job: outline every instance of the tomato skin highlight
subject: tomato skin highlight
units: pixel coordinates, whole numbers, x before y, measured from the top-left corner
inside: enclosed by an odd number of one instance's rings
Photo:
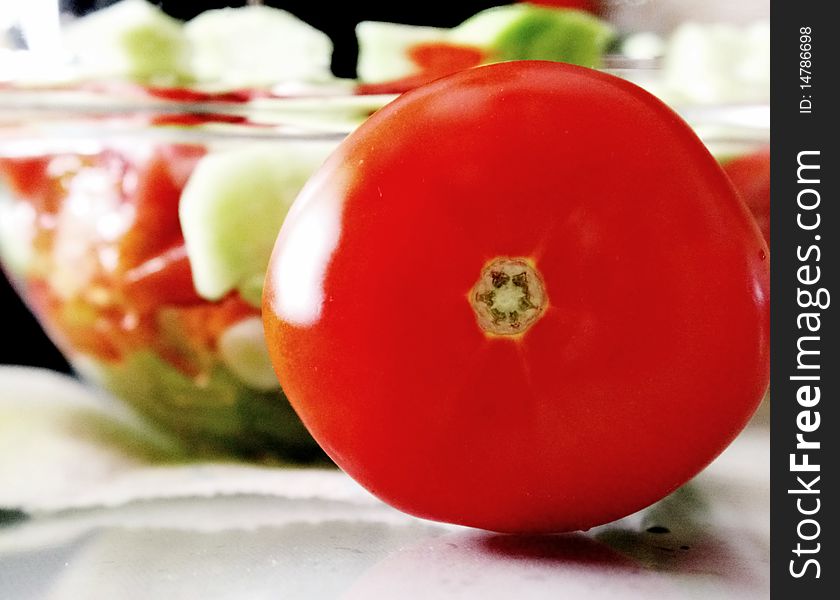
[[[769,267],[767,247],[719,166],[686,124],[660,102],[634,85],[591,70],[556,63],[510,62],[469,70],[409,92],[374,115],[344,142],[304,189],[282,227],[269,269],[263,308],[268,343],[282,387],[314,437],[341,468],[386,502],[417,516],[503,532],[551,532],[584,529],[627,515],[665,496],[705,467],[742,429],[768,387]],[[491,336],[479,327],[468,296],[486,263],[501,256],[529,259],[543,279],[547,301],[544,315],[522,336]]]

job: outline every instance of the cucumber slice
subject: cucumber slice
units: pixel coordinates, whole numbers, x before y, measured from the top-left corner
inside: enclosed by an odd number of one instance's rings
[[[210,300],[217,300],[234,289],[241,289],[245,298],[257,304],[259,295],[254,288],[264,277],[274,242],[286,213],[305,182],[335,146],[334,142],[288,142],[280,144],[261,145],[209,154],[198,163],[182,193],[179,213],[196,289],[201,296]]]
[[[274,390],[280,387],[269,356],[264,335],[262,320],[258,317],[251,317],[243,320],[231,326],[222,333],[218,342],[219,353],[226,367],[247,385],[257,390],[264,391]]]
[[[667,42],[663,64],[663,80],[668,92],[675,102],[718,104],[735,103],[762,103],[770,101],[770,27],[768,22],[759,22],[746,26],[740,26],[728,24],[711,24],[687,23],[676,29]]]
[[[418,68],[409,56],[409,51],[413,46],[424,43],[447,42],[450,30],[441,28],[415,26],[383,22],[365,21],[358,24],[356,31],[359,47],[359,56],[357,68],[358,75],[361,80],[372,83],[383,82],[398,79],[416,72]]]
[[[144,0],[123,0],[115,4],[72,22],[63,29],[62,42],[65,48],[74,58],[81,76],[127,78],[159,84],[170,84],[179,83],[189,79],[190,65],[190,48],[183,31],[183,24]]]
[[[529,7],[527,11],[523,11],[509,26],[502,31],[492,45],[494,56],[503,61],[512,60],[546,60],[562,62],[589,67],[596,67],[600,65],[602,57],[613,38],[615,32],[606,23],[584,11]]]
[[[421,43],[438,42],[481,49],[491,62],[513,60],[551,60],[591,67],[598,66],[615,33],[607,23],[584,11],[546,8],[521,3],[512,5],[495,7],[478,13],[451,30],[374,22],[361,22],[356,30],[359,43],[358,73],[361,80],[373,83],[396,80],[416,73],[418,68],[408,55],[411,48]]]
[[[229,8],[206,11],[185,24],[185,33],[193,48],[192,71],[199,80],[221,82],[232,87],[245,87],[269,85],[284,81],[325,81],[332,78],[330,67],[332,51],[332,43],[329,37],[286,11],[259,5]]]
[[[33,243],[35,232],[35,224],[37,217],[33,208],[28,203],[15,201],[5,194],[0,181],[0,261],[10,274],[17,277],[23,277],[28,274],[35,260],[35,249]]]
[[[487,48],[494,45],[503,32],[513,25],[533,8],[523,3],[490,8],[479,12],[451,30],[449,41],[453,43],[476,46]]]

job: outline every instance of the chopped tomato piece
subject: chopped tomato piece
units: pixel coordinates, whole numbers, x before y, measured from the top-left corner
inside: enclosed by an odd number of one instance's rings
[[[151,311],[161,305],[187,305],[198,304],[205,301],[196,293],[191,270],[185,247],[181,244],[169,249],[126,272],[123,279],[122,290],[128,304],[140,312]]]
[[[129,270],[161,254],[168,249],[183,242],[178,213],[181,192],[188,176],[204,152],[200,147],[187,145],[183,146],[178,145],[157,151],[139,171],[136,189],[129,196],[128,201],[133,203],[136,210],[133,225],[122,239],[120,253],[122,264]]]
[[[0,159],[0,174],[6,182],[15,196],[31,199],[41,195],[47,182],[47,169],[50,159],[44,156],[21,158],[6,158]]]
[[[602,13],[601,6],[602,3],[598,0],[527,0],[527,4],[557,8],[563,8],[583,10],[594,14],[598,14]]]
[[[358,94],[377,94],[402,93],[443,77],[481,64],[485,58],[485,54],[480,48],[437,42],[417,44],[408,51],[409,57],[420,69],[418,73],[388,82],[369,84],[361,84],[357,89]]]
[[[479,48],[437,42],[418,44],[409,50],[409,56],[412,61],[423,69],[427,74],[441,76],[479,65],[484,58],[484,52]]]

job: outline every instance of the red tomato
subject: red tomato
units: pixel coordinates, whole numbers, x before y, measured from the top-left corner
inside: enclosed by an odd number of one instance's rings
[[[663,104],[634,85],[602,73],[559,63],[511,62],[468,70],[410,92],[381,110],[349,137],[306,186],[283,225],[270,266],[263,306],[269,347],[284,390],[312,434],[339,466],[380,498],[403,510],[422,517],[506,532],[580,530],[627,515],[663,497],[701,470],[735,437],[753,412],[768,386],[769,276],[767,247],[719,166],[688,126]]]
[[[756,152],[724,163],[723,168],[753,215],[768,245],[770,240],[770,148],[768,146]]]

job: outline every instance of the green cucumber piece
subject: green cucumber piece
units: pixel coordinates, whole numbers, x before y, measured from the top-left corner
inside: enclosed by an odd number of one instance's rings
[[[449,40],[453,43],[487,48],[495,45],[500,36],[533,8],[523,3],[515,4],[490,8],[479,12],[451,30]]]
[[[181,22],[167,15],[157,7],[143,0],[124,0],[70,23],[62,31],[62,42],[65,48],[74,58],[82,76],[127,78],[158,84],[172,84],[181,83],[189,79],[190,67],[190,48]]]
[[[201,81],[219,82],[232,87],[247,87],[269,85],[285,81],[326,81],[332,78],[330,66],[333,47],[329,37],[288,12],[266,6],[255,5],[236,8],[226,8],[206,11],[188,22],[185,27],[185,33],[192,46],[192,67],[195,77]]]
[[[218,300],[232,290],[240,289],[247,300],[259,305],[259,285],[265,274],[274,242],[289,208],[303,185],[334,147],[333,142],[286,142],[254,146],[209,154],[198,163],[183,191],[179,208],[180,220],[196,289],[201,296],[209,300]]]
[[[251,317],[240,321],[231,326],[222,333],[218,341],[218,350],[223,362],[228,369],[246,384],[255,389],[264,391],[280,389],[266,345],[262,321],[259,317]]]
[[[34,209],[27,203],[13,200],[10,194],[6,194],[0,181],[0,261],[10,274],[16,277],[24,277],[30,271],[35,259],[35,249],[33,244],[36,216]]]
[[[356,30],[359,43],[358,73],[361,80],[374,83],[395,80],[417,73],[418,68],[409,55],[410,49],[418,44],[436,42],[477,48],[483,51],[489,62],[516,60],[550,60],[592,67],[597,67],[615,36],[613,29],[605,22],[584,11],[547,8],[520,3],[512,5],[495,7],[479,12],[453,29],[444,29],[374,22],[361,22]]]
[[[418,68],[409,56],[409,50],[417,44],[443,42],[448,41],[449,29],[415,26],[383,22],[363,21],[355,28],[359,46],[359,55],[357,70],[359,78],[364,81],[374,83],[398,79],[416,72]]]
[[[545,60],[561,62],[590,67],[596,67],[600,65],[602,57],[614,36],[613,29],[603,21],[584,11],[529,7],[527,11],[523,11],[509,26],[500,32],[498,37],[492,45],[493,56],[501,61],[518,60]]]
[[[674,102],[711,104],[764,103],[769,102],[770,92],[770,27],[768,22],[757,22],[747,25],[686,23],[677,28],[671,35],[666,44],[662,70],[662,79],[669,96]]]

